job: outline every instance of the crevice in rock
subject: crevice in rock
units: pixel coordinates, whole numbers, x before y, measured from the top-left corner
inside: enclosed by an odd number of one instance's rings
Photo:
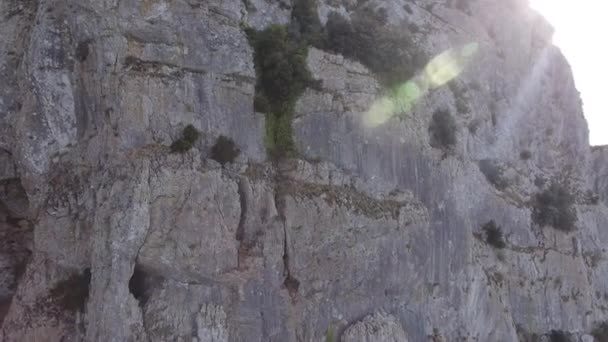
[[[16,219],[23,219],[28,216],[29,202],[26,192],[21,183],[20,178],[10,178],[8,179],[0,180],[0,203],[2,203],[6,209],[6,216]]]
[[[294,300],[298,292],[299,286],[299,281],[291,274],[289,266],[289,251],[288,244],[287,227],[283,219],[284,241],[284,252],[283,256],[284,272],[284,286]]]
[[[507,240],[509,239],[505,240],[505,245],[501,249],[523,254],[534,255],[541,253],[544,261],[548,252],[551,251],[565,256],[574,257],[574,253],[566,252],[562,251],[557,248],[543,245],[533,246],[523,246],[515,245]],[[488,243],[486,239],[487,235],[480,232],[473,233],[474,238],[483,243]]]
[[[12,298],[2,298],[4,299],[0,299],[0,328],[9,310],[12,300]]]
[[[135,264],[134,271],[129,281],[128,287],[130,292],[136,300],[138,300],[140,307],[143,308],[147,303],[149,299],[154,288],[155,288],[162,283],[163,279],[162,277],[154,274],[149,270],[139,264]]]
[[[245,222],[246,220],[248,208],[247,205],[247,197],[245,188],[247,185],[245,180],[241,179],[238,184],[238,192],[241,210],[239,222],[236,234],[236,240],[242,243],[244,239]]]
[[[148,296],[147,282],[146,280],[147,276],[145,271],[143,271],[142,266],[136,265],[133,273],[130,279],[128,284],[130,292],[133,296],[139,303],[141,307],[145,306],[149,297]]]
[[[275,177],[275,204],[279,218],[282,224],[284,237],[283,242],[284,252],[283,250],[284,281],[283,285],[287,290],[294,301],[296,299],[299,287],[299,282],[291,273],[289,266],[289,258],[288,235],[286,220],[285,185],[287,181],[285,175],[281,172],[280,167]]]
[[[207,74],[205,70],[186,67],[170,63],[154,61],[146,61],[134,56],[128,56],[124,59],[123,66],[125,70],[142,73],[148,76],[158,77],[181,78],[184,73],[201,74]]]
[[[238,184],[238,191],[240,206],[241,209],[239,222],[236,234],[236,239],[239,243],[238,253],[237,258],[237,267],[241,267],[241,258],[247,255],[248,247],[246,243],[244,243],[245,237],[245,224],[248,212],[247,201],[247,196],[245,187],[247,186],[245,179],[241,178]]]
[[[329,205],[336,206],[343,206],[359,214],[376,219],[380,219],[384,218],[398,220],[400,213],[402,207],[406,206],[407,203],[394,200],[382,200],[373,198],[366,194],[359,191],[351,186],[339,186],[300,182],[301,181],[285,180],[281,183],[281,193],[303,198],[323,198]]]

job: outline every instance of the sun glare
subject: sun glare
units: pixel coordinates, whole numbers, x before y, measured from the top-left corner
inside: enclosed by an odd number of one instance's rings
[[[591,0],[530,0],[530,5],[547,19],[555,29],[554,42],[562,51],[568,60],[573,70],[576,85],[581,94],[584,105],[584,112],[590,129],[590,141],[592,145],[608,144],[608,105],[601,100],[606,97],[603,91],[605,87],[604,81],[608,79],[608,48],[605,42],[608,31],[608,22],[605,17],[608,6],[605,1]]]
[[[478,52],[478,45],[475,41],[463,46],[446,50],[429,61],[425,68],[415,77],[398,86],[391,90],[390,94],[383,97],[374,102],[369,109],[363,116],[363,122],[367,128],[371,128],[376,127],[385,123],[396,115],[407,115],[412,108],[412,106],[430,90],[443,86],[458,76],[464,70],[471,59]]]

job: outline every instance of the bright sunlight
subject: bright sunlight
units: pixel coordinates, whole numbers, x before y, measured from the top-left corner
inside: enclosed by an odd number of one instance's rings
[[[608,79],[608,48],[606,42],[606,36],[608,32],[608,20],[606,16],[608,5],[605,1],[591,0],[530,0],[531,6],[539,12],[552,24],[555,29],[554,43],[559,46],[571,65],[577,87],[583,100],[585,116],[588,122],[590,133],[590,141],[592,145],[601,145],[608,144],[608,103],[601,102],[608,99],[605,83]]]

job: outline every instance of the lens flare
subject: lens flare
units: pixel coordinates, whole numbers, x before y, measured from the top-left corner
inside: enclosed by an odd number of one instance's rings
[[[371,107],[368,111],[364,116],[364,124],[368,127],[375,127],[380,125],[386,122],[393,116],[396,111],[396,106],[395,101],[391,98],[387,97],[383,97],[373,103]]]
[[[388,95],[382,97],[373,103],[370,108],[363,116],[363,122],[365,126],[372,128],[383,124],[398,114],[403,114],[409,112],[417,101],[428,93],[429,89],[434,89],[444,85],[458,76],[466,67],[468,63],[478,51],[478,43],[472,42],[461,47],[447,50],[433,58],[421,72],[415,77],[396,87],[390,91]]]

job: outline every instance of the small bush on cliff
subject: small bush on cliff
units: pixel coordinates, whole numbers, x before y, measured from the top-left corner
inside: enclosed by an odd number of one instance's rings
[[[269,109],[275,112],[284,112],[290,109],[297,98],[311,82],[311,77],[306,65],[307,47],[306,45],[292,39],[289,35],[285,26],[273,25],[263,31],[247,30],[249,40],[255,51],[254,58],[257,76],[256,95],[265,97],[264,101]]]
[[[575,197],[568,190],[566,186],[554,182],[545,190],[535,196],[533,205],[532,216],[533,221],[540,226],[550,226],[556,229],[567,232],[572,231],[576,228],[575,224],[577,220],[577,214],[575,206]]]
[[[485,232],[486,242],[492,246],[498,249],[502,249],[506,247],[506,244],[503,235],[501,227],[497,225],[493,220],[492,220],[484,224],[482,228]]]
[[[528,160],[532,157],[532,153],[528,150],[524,150],[520,152],[520,159],[523,160]]]
[[[509,181],[504,175],[504,171],[502,167],[493,160],[481,160],[479,163],[480,170],[484,175],[488,181],[490,183],[498,190],[502,190],[506,189],[509,185]]]
[[[608,322],[603,322],[599,324],[592,330],[591,334],[595,339],[598,342],[608,342]]]
[[[187,125],[184,129],[182,133],[182,137],[179,139],[173,142],[170,148],[172,153],[184,153],[191,149],[194,144],[198,139],[201,133],[192,125]]]
[[[431,146],[443,149],[451,149],[456,144],[457,140],[456,134],[457,128],[455,120],[449,112],[444,110],[437,110],[433,115],[429,128],[429,132],[431,139]]]
[[[598,194],[591,190],[587,190],[584,195],[583,203],[587,205],[598,205],[600,200],[600,196]]]
[[[251,45],[254,49],[254,60],[257,78],[256,87],[256,93],[254,101],[255,110],[266,114],[266,135],[265,139],[266,147],[270,155],[275,158],[291,157],[295,151],[292,134],[291,125],[295,103],[306,88],[315,85],[306,64],[308,49],[308,39],[313,39],[320,30],[320,25],[315,22],[316,12],[310,12],[314,2],[301,0],[294,9],[294,18],[291,27],[273,25],[262,31],[245,29]]]
[[[325,336],[325,342],[335,342],[334,331],[333,333],[333,328],[329,327],[326,331]]]
[[[324,34],[324,41],[321,48],[340,54],[346,57],[360,62],[377,75],[380,81],[386,86],[391,87],[399,84],[413,77],[416,71],[424,65],[426,58],[420,51],[414,49],[414,45],[406,30],[388,27],[386,25],[386,12],[369,10],[364,13],[358,13],[349,21],[339,14],[334,12],[329,15]]]
[[[240,150],[236,146],[233,140],[225,136],[220,135],[217,139],[211,150],[211,159],[216,161],[223,165],[228,163],[232,163],[235,159],[240,154]]]
[[[541,337],[538,334],[529,332],[521,325],[517,324],[516,327],[516,331],[520,342],[540,342]]]
[[[317,45],[321,40],[322,26],[317,13],[317,0],[296,0],[293,7],[291,22],[289,28],[290,33],[294,36],[296,40],[303,41],[311,45]]]

